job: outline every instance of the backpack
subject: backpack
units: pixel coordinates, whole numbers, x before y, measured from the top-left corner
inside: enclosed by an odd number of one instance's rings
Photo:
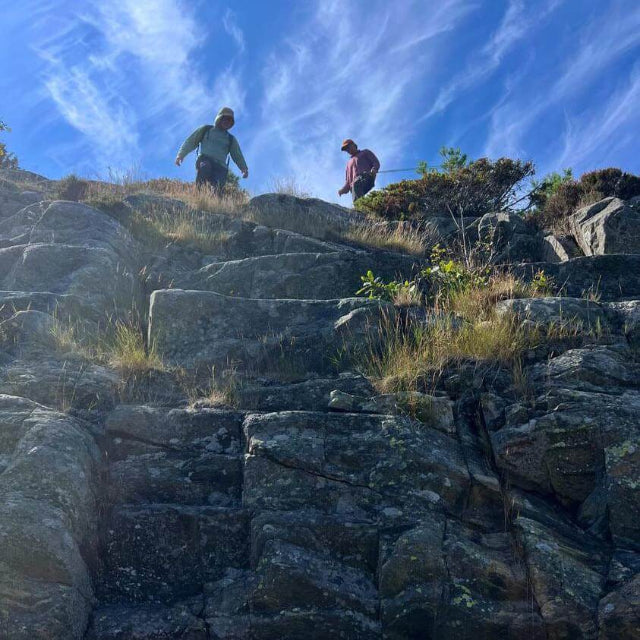
[[[197,151],[197,158],[201,153],[201,144],[205,137],[206,137],[210,130],[215,127],[212,125],[205,125],[201,136],[196,149]],[[228,145],[227,158],[226,163],[228,168],[230,159],[229,156],[231,146],[233,139],[233,135],[226,131],[228,138]]]

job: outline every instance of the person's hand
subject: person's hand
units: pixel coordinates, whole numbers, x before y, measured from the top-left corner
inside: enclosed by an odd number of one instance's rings
[[[244,171],[243,170],[242,177],[246,179],[247,178],[248,178],[249,173],[248,169]]]
[[[337,192],[337,193],[340,198],[343,194],[342,189],[339,189]]]
[[[180,166],[182,162],[182,158],[179,156],[177,156],[175,160],[175,164],[176,166]]]

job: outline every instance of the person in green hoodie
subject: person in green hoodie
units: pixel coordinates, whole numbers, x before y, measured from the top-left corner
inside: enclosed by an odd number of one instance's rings
[[[228,156],[230,155],[242,173],[243,178],[248,178],[248,168],[237,140],[229,131],[235,122],[233,110],[225,106],[217,114],[213,125],[205,125],[198,128],[184,141],[177,154],[175,164],[180,166],[184,158],[192,151],[199,147],[199,151],[196,161],[196,168],[197,172],[196,185],[210,184],[216,190],[222,189],[227,179],[228,169]]]

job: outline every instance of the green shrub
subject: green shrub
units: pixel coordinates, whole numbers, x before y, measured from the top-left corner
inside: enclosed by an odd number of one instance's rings
[[[368,270],[365,276],[361,276],[362,286],[356,293],[357,296],[365,296],[369,299],[377,299],[390,301],[394,302],[400,298],[407,300],[418,299],[418,286],[415,281],[411,282],[407,280],[401,282],[392,280],[386,284],[380,277],[376,277],[371,270]]]
[[[72,174],[59,180],[55,192],[55,197],[60,200],[65,200],[78,202],[86,197],[89,186],[88,182],[79,178],[76,175]]]
[[[611,196],[627,199],[640,195],[640,177],[623,171],[617,168],[607,168],[586,173],[582,175],[578,181],[572,180],[563,181],[548,198],[542,198],[537,207],[531,214],[531,218],[539,228],[551,229],[558,233],[565,233],[569,231],[568,224],[569,218],[578,208]]]
[[[573,182],[573,176],[572,169],[568,168],[563,170],[561,174],[557,172],[553,172],[545,176],[541,181],[533,180],[531,185],[533,190],[530,196],[530,206],[540,209],[545,206],[550,197],[556,194],[561,187],[567,183]]]
[[[488,267],[469,268],[462,263],[448,256],[446,251],[438,246],[433,249],[431,257],[431,265],[420,271],[419,278],[428,293],[428,298],[434,303],[448,303],[455,295],[466,292],[471,289],[481,289],[487,286],[489,282],[489,271]]]
[[[484,158],[469,163],[465,155],[454,149],[442,149],[443,160],[442,170],[429,168],[424,165],[418,169],[423,175],[415,180],[405,180],[372,192],[357,201],[356,209],[387,219],[412,219],[423,220],[436,215],[480,216],[486,213],[505,209],[513,199],[516,188],[524,178],[532,175],[534,171],[532,163],[503,158],[494,161]]]

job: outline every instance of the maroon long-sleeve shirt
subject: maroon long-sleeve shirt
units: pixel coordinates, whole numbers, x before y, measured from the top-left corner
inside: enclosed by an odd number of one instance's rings
[[[380,162],[372,151],[366,149],[358,151],[355,155],[350,158],[346,167],[346,181],[341,191],[345,193],[351,190],[357,176],[370,171],[374,169],[378,171],[380,167]]]

